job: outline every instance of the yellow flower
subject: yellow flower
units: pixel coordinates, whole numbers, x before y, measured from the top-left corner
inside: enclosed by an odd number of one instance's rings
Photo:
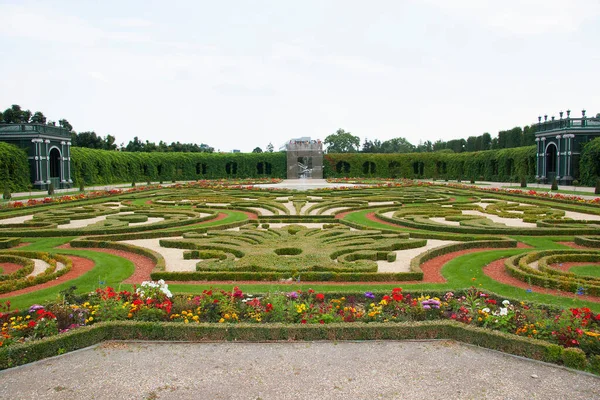
[[[221,323],[225,322],[225,321],[222,317],[219,321],[219,323]]]

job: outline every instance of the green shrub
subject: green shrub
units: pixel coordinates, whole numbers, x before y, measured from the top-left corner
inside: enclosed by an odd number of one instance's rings
[[[521,176],[520,187],[525,188],[527,187],[527,181],[525,176]]]
[[[593,355],[589,357],[589,367],[592,373],[599,375],[600,375],[600,355]]]
[[[577,348],[565,348],[562,353],[562,360],[565,366],[571,368],[580,370],[585,369],[587,361],[585,353],[581,349]]]
[[[556,191],[558,190],[558,184],[556,178],[554,178],[551,185],[551,190]]]
[[[3,199],[6,200],[10,200],[12,196],[11,197],[10,187],[8,182],[5,182],[4,186]]]
[[[53,196],[55,192],[55,188],[53,183],[51,182],[48,187],[48,195]]]
[[[596,194],[600,194],[600,177],[596,179],[596,184],[594,193]]]

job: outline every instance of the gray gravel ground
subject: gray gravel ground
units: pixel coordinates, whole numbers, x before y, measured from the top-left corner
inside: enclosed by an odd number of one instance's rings
[[[0,372],[0,399],[276,399],[545,399],[600,399],[600,378],[585,374],[450,341],[420,342],[370,341],[364,342],[215,343],[164,343],[108,342],[101,345],[28,365]]]

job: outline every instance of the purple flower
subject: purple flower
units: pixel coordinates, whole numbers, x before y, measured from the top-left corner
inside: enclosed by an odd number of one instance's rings
[[[30,306],[29,311],[29,313],[34,313],[39,310],[42,309],[44,309],[44,306],[37,304],[33,304],[35,305]]]
[[[365,292],[365,297],[370,299],[374,299],[375,297],[375,295],[371,292]]]
[[[423,305],[423,309],[430,309],[432,308],[428,305]]]
[[[287,297],[291,299],[297,299],[298,297],[298,293],[294,291],[295,292],[291,292],[287,294]]]

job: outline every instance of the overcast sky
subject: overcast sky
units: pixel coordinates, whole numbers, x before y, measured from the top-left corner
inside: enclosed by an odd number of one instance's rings
[[[17,103],[26,109],[43,111],[50,120],[68,119],[77,132],[92,130],[102,136],[112,134],[120,145],[137,136],[143,140],[206,143],[222,151],[264,149],[270,141],[276,148],[293,137],[308,136],[321,139],[341,128],[362,138],[385,140],[402,136],[415,145],[424,140],[463,138],[534,123],[540,114],[558,115],[559,111],[571,108],[577,118],[585,107],[591,115],[600,112],[600,0],[505,0],[285,1],[12,1],[0,0],[0,110]]]

